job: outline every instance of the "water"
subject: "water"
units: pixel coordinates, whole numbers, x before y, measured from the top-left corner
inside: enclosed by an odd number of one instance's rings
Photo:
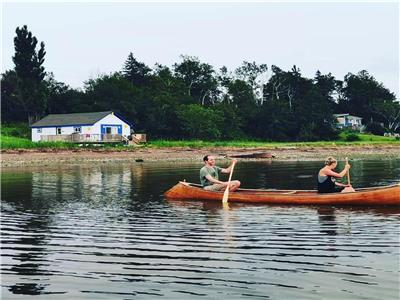
[[[129,165],[65,166],[43,169],[10,169],[2,171],[1,242],[2,249],[1,282],[3,299],[25,299],[28,294],[33,299],[278,299],[399,299],[399,208],[345,208],[306,206],[269,206],[234,204],[224,209],[219,203],[168,201],[161,194],[179,180],[198,182],[198,171],[201,165],[196,163],[136,163]],[[243,186],[248,188],[311,189],[315,184],[315,174],[320,166],[318,162],[240,162],[235,168],[234,178],[242,181]],[[400,179],[400,160],[371,160],[353,162],[352,180],[354,188],[395,183]]]

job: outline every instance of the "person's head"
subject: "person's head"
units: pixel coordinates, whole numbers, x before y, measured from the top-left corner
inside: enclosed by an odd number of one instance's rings
[[[334,169],[337,165],[337,160],[334,158],[330,156],[331,157],[327,157],[325,161],[325,165],[331,168],[332,169]]]
[[[207,155],[203,157],[203,160],[205,164],[211,166],[215,165],[215,157],[211,155]]]

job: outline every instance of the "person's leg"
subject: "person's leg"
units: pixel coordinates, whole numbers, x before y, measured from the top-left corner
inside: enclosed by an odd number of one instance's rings
[[[230,186],[229,190],[232,192],[237,190],[240,186],[241,183],[239,182],[241,181],[235,180],[230,182]]]
[[[226,187],[225,185],[221,184],[215,184],[211,185],[204,187],[205,190],[212,191],[220,191],[225,189]]]

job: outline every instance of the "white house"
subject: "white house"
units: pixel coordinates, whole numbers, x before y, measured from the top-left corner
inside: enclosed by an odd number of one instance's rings
[[[345,128],[350,128],[356,130],[360,130],[360,132],[363,128],[362,122],[362,118],[361,117],[353,116],[347,113],[343,114],[334,114],[335,119],[336,117],[337,123],[337,127],[342,129]]]
[[[132,124],[125,120],[120,116],[110,111],[104,112],[79,113],[63,114],[51,114],[31,125],[32,141],[36,142],[43,141],[89,142],[95,143],[100,142],[121,142],[128,139],[131,133]]]

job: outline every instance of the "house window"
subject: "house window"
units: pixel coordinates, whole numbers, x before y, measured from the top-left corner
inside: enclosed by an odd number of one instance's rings
[[[111,134],[112,129],[110,128],[112,127],[106,127],[106,134]]]
[[[74,127],[74,133],[81,133],[82,131],[81,127],[80,126],[78,127]]]
[[[42,128],[37,128],[37,133],[42,133]]]
[[[57,128],[56,129],[56,134],[59,135],[61,134],[61,128],[59,127]]]

